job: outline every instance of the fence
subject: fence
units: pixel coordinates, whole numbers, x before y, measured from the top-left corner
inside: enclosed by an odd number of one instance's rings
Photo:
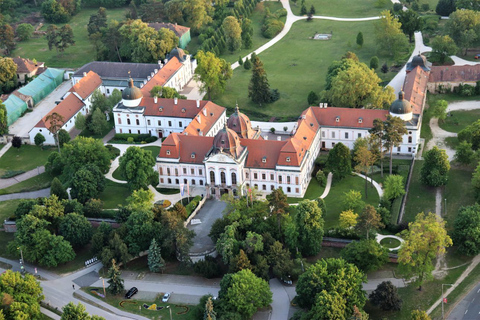
[[[358,240],[353,240],[336,238],[328,237],[324,237],[322,242],[322,246],[325,247],[330,247],[343,248],[347,246],[350,243]],[[389,258],[390,262],[395,263],[397,263],[398,255],[393,253],[388,253]]]
[[[400,224],[403,218],[406,203],[408,196],[409,189],[413,171],[414,166],[415,162],[415,158],[413,158],[410,166],[409,173],[407,178],[407,182],[405,186],[405,193],[403,196],[401,205],[400,210],[400,214],[398,215],[397,224]]]

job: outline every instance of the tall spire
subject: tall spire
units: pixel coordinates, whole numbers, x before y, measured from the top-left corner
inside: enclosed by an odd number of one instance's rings
[[[239,113],[238,100],[237,102],[236,100],[236,104],[235,111],[238,115]]]

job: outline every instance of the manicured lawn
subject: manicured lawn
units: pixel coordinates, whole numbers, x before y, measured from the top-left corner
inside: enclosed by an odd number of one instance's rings
[[[420,174],[421,168],[423,164],[423,160],[417,160],[415,163],[409,190],[407,201],[405,208],[405,212],[403,217],[403,221],[409,222],[413,221],[418,213],[422,212],[426,213],[431,212],[435,212],[435,188],[428,187],[423,185],[420,180]]]
[[[473,110],[469,111],[452,111],[449,115],[444,122],[439,123],[439,126],[444,130],[451,132],[455,132],[457,133],[480,118],[480,110]]]
[[[251,71],[240,68],[235,69],[232,78],[227,84],[225,92],[213,101],[218,104],[233,109],[237,100],[240,108],[253,120],[267,120],[274,116],[281,121],[296,120],[299,114],[308,107],[307,97],[310,91],[319,92],[324,89],[326,75],[329,66],[335,60],[339,60],[348,51],[353,51],[359,56],[359,60],[368,64],[372,56],[377,55],[374,36],[366,36],[363,48],[359,49],[355,44],[357,34],[360,30],[365,35],[372,35],[374,22],[341,22],[321,20],[315,20],[310,22],[299,21],[294,24],[289,32],[282,40],[263,52],[259,56],[263,63],[272,89],[279,89],[281,99],[271,104],[259,106],[248,99],[248,86],[251,76]],[[317,32],[329,32],[333,30],[333,38],[328,41],[322,41],[309,39]],[[390,72],[386,74],[380,73],[381,80],[390,80],[396,73]],[[380,64],[393,62],[390,57],[380,56]]]
[[[90,288],[81,288],[86,292],[96,299],[98,299],[107,303],[120,310],[144,316],[150,319],[169,319],[170,315],[169,310],[165,306],[170,306],[172,310],[172,315],[175,319],[184,320],[194,320],[194,314],[190,309],[195,306],[179,305],[171,303],[163,303],[162,299],[164,292],[159,292],[154,300],[142,300],[130,299],[126,300],[123,296],[111,296],[108,292],[106,298],[102,298],[95,294],[93,294],[91,289],[96,289],[103,294],[103,288],[88,287]],[[164,307],[160,310],[148,310],[143,307],[144,304],[151,305],[155,303],[159,307]],[[138,308],[142,306],[140,310]]]
[[[37,167],[45,165],[49,156],[51,152],[57,150],[53,148],[46,150],[42,150],[38,147],[33,145],[22,145],[20,149],[18,149],[11,147],[0,159],[0,176],[11,170],[20,171],[28,171]]]
[[[89,21],[90,16],[98,11],[98,9],[89,8],[83,9],[67,23],[72,27],[74,35],[75,45],[66,49],[64,53],[57,53],[54,48],[51,52],[48,49],[47,40],[43,37],[33,38],[27,41],[18,43],[16,48],[10,56],[19,56],[32,59],[34,58],[38,61],[42,61],[49,67],[65,67],[74,68],[79,67],[91,61],[95,60],[95,50],[88,38],[87,26]],[[123,20],[126,10],[123,8],[107,9],[107,20]],[[40,30],[45,32],[49,25],[47,22]],[[57,27],[63,26],[63,24],[58,24]]]
[[[11,200],[0,202],[0,223],[4,224],[3,223],[3,221],[8,219],[14,215],[14,211],[15,211],[18,205],[21,200],[19,199],[14,199],[16,200]]]
[[[120,167],[119,167],[112,173],[112,177],[118,180],[122,180],[124,181],[126,180],[123,176],[120,171]]]
[[[308,199],[313,200],[319,198],[323,193],[325,189],[325,187],[321,186],[315,178],[312,178],[312,179],[303,198],[296,198],[290,197],[287,199],[288,203],[297,203],[303,200]]]
[[[13,259],[18,258],[14,255],[12,255],[7,252],[7,247],[8,243],[14,239],[14,233],[9,233],[1,231],[0,232],[0,243],[3,245],[0,245],[0,256],[6,258]]]
[[[444,199],[447,199],[447,214],[443,217],[447,222],[447,230],[453,230],[454,221],[459,210],[463,206],[467,206],[475,204],[474,192],[471,183],[471,179],[473,171],[473,168],[455,166],[451,168],[449,175],[449,179],[443,195]],[[442,211],[442,215],[446,214]]]
[[[453,149],[456,149],[460,143],[460,142],[457,137],[446,137],[445,140],[445,144],[449,147]]]
[[[382,239],[380,242],[380,244],[384,247],[391,249],[393,248],[397,248],[401,243],[399,240],[391,238],[385,238],[387,239]]]
[[[412,160],[394,159],[392,161],[392,170],[393,174],[399,175],[403,177],[405,184],[407,179],[410,165]],[[373,174],[368,175],[375,181],[383,185],[384,181],[389,175],[389,158],[385,157],[383,161],[383,165],[384,171],[383,177],[381,176],[380,169],[380,163],[376,164],[378,171]]]
[[[44,189],[50,187],[53,178],[49,173],[44,172],[44,173],[26,180],[4,189],[0,189],[0,195],[5,194],[34,191]]]
[[[252,48],[248,49],[242,49],[237,51],[232,54],[230,52],[226,52],[220,56],[228,62],[231,63],[238,61],[239,55],[243,57],[261,46],[265,43],[271,40],[266,38],[262,35],[261,28],[263,24],[264,12],[267,7],[272,13],[282,8],[281,2],[262,2],[258,3],[254,11],[249,19],[252,20],[253,33],[252,38]],[[285,22],[285,17],[283,17],[281,21]]]
[[[126,198],[130,196],[131,193],[129,189],[127,184],[119,184],[109,180],[107,180],[105,190],[99,195],[99,199],[101,199],[104,203],[104,209],[113,209],[118,207],[118,205],[126,203]]]
[[[142,149],[147,150],[151,152],[153,157],[156,159],[156,158],[159,154],[161,148],[158,146],[145,146],[147,147],[142,147]]]
[[[341,257],[340,253],[343,248],[329,247],[322,247],[320,251],[317,255],[309,257],[306,257],[306,260],[310,263],[314,263],[319,260],[321,259],[332,258],[339,258]]]
[[[335,1],[321,0],[306,0],[305,4],[308,12],[313,4],[316,10],[315,15],[339,17],[357,17],[359,18],[364,17],[379,16],[381,11],[394,7],[390,1],[385,1],[385,6],[378,7],[377,0],[354,1],[348,0],[339,0]],[[290,1],[290,5],[293,13],[296,15],[300,15],[301,7],[301,1],[297,1],[296,4]]]
[[[325,199],[327,214],[324,218],[325,222],[325,230],[337,226],[338,226],[339,216],[344,209],[343,204],[343,198],[345,193],[351,190],[361,191],[362,196],[362,200],[367,204],[377,207],[379,202],[379,196],[375,188],[368,184],[368,199],[365,199],[365,180],[357,176],[350,175],[339,181],[334,180],[333,185],[328,195]]]

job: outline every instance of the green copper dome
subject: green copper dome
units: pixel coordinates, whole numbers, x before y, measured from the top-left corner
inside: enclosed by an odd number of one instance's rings
[[[400,90],[399,94],[399,98],[393,102],[389,110],[391,114],[395,114],[399,115],[408,114],[413,112],[412,106],[411,106],[410,102],[404,99],[404,92]]]
[[[122,97],[123,100],[135,100],[140,99],[144,96],[143,95],[140,89],[134,86],[133,81],[130,77],[128,86],[127,88],[123,90]]]

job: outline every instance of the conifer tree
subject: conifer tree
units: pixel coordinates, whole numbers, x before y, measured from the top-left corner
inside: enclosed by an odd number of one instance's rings
[[[249,91],[248,95],[251,100],[256,103],[266,103],[270,102],[270,98],[271,96],[270,92],[270,88],[266,72],[261,61],[258,57],[252,58],[253,65],[252,76],[248,89]]]
[[[162,271],[162,273],[165,266],[165,262],[161,255],[161,249],[158,245],[155,239],[152,239],[151,244],[149,248],[148,261],[148,265],[151,272],[158,272]]]
[[[109,286],[108,285],[107,291],[112,294],[115,295],[122,293],[124,290],[124,280],[120,277],[121,273],[119,270],[119,268],[116,264],[115,259],[112,259],[112,265],[108,272],[108,278],[109,278],[108,282]]]

